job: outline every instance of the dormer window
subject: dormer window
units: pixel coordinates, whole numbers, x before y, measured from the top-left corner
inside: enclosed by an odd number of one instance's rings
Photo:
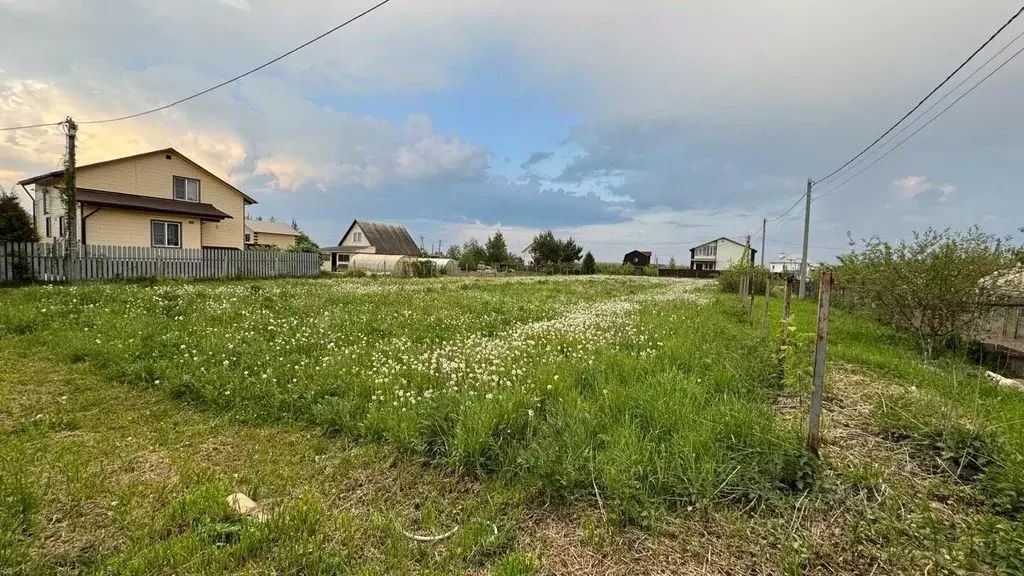
[[[200,180],[175,176],[173,180],[173,199],[194,202],[199,202],[200,198]]]

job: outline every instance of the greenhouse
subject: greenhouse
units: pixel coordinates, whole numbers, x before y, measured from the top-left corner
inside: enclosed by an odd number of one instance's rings
[[[420,262],[431,262],[434,266],[438,274],[457,274],[459,271],[458,261],[447,258],[421,258]]]
[[[380,274],[387,274],[395,276],[406,276],[411,275],[410,265],[417,261],[415,257],[400,255],[366,254],[353,254],[348,265],[348,269],[353,270],[361,270],[369,273]]]

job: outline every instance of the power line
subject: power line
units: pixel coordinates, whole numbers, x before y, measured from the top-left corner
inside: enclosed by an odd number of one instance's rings
[[[889,134],[915,112],[932,96],[967,65],[972,59],[986,47],[1015,20],[1024,12],[1023,6],[1014,14],[963,62],[938,85],[934,88],[909,111],[887,130],[856,155],[824,177],[816,180],[816,183],[821,183],[832,177],[862,156]]]
[[[778,216],[767,221],[769,223],[773,223],[778,221],[783,218],[791,212],[805,197],[802,193],[800,196],[796,197],[793,204],[785,211]]]
[[[838,185],[828,190],[817,195],[813,200],[817,200],[839,189],[868,169],[872,167],[890,154],[931,124],[937,119],[967,96],[1018,56],[1024,51],[1024,47],[1022,47],[996,68],[977,82],[967,91],[961,95],[938,113],[883,154],[848,178],[843,181]]]
[[[39,128],[46,127],[55,126],[59,126],[64,123],[62,122],[44,123],[38,124],[17,126],[5,127],[0,127],[0,132]]]
[[[232,83],[267,67],[285,58],[366,16],[390,2],[392,0],[383,0],[366,10],[340,24],[286,52],[260,65],[234,77],[196,93],[159,107],[128,115],[100,120],[82,121],[78,122],[79,125],[86,124],[97,124],[108,123],[131,119],[165,110],[199,97]],[[0,131],[16,130],[57,125],[61,123],[59,122],[26,126],[20,126],[0,128]]]
[[[904,125],[898,130],[883,141],[880,146],[848,168],[848,170],[852,170],[867,160],[871,156],[879,152],[887,146],[891,142],[908,130],[925,117],[930,112],[952,95],[993,61],[1010,48],[1020,39],[1024,36],[1024,30],[998,51],[990,57],[970,74],[964,78],[955,86],[944,94],[927,108],[916,118],[912,121]]]

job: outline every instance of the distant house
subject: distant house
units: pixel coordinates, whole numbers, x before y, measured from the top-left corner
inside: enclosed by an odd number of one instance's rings
[[[769,263],[769,268],[772,273],[788,275],[798,274],[800,270],[802,259],[802,255],[780,253],[777,258]],[[814,270],[815,265],[810,261],[808,261],[808,271]]]
[[[623,260],[623,264],[627,264],[636,267],[644,267],[650,265],[652,256],[652,252],[648,251],[643,251],[635,250],[625,254]]]
[[[287,224],[281,222],[271,221],[246,219],[245,224],[245,246],[265,246],[286,249],[296,245],[300,233]]]
[[[348,268],[353,255],[409,256],[420,257],[421,251],[409,233],[403,226],[378,222],[354,220],[342,237],[337,246],[321,248],[321,252],[326,258],[323,268],[333,271]]]
[[[722,237],[694,247],[690,249],[691,269],[696,270],[724,270],[743,259],[744,251],[748,250],[745,245],[725,237]],[[751,265],[755,262],[756,249],[750,248],[748,255]]]
[[[522,259],[525,266],[531,266],[533,263],[533,243],[531,242],[527,247],[523,249],[520,255]]]
[[[244,245],[244,224],[246,207],[257,202],[250,196],[171,147],[76,167],[76,207],[78,239],[82,245],[96,245],[188,249],[225,248],[241,250]],[[66,211],[58,191],[65,172],[55,171],[23,180],[18,185],[34,185],[33,209],[36,229],[43,242],[67,241]]]

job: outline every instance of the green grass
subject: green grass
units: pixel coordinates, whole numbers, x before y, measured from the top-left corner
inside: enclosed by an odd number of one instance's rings
[[[1024,542],[1017,505],[1020,394],[987,385],[970,365],[950,360],[926,366],[903,338],[860,317],[833,313],[823,455],[819,463],[803,449],[814,304],[798,302],[785,383],[776,383],[777,337],[747,323],[734,296],[684,290],[685,283],[625,278],[491,280],[450,278],[430,280],[332,279],[149,285],[86,284],[72,288],[31,287],[0,292],[0,541],[0,573],[212,574],[573,573],[689,572],[766,573],[1019,572]],[[242,490],[266,508],[271,519],[259,523],[230,513],[225,496]],[[402,531],[439,535],[455,526],[458,532],[437,543],[413,543]]]
[[[663,299],[666,290],[681,291],[683,284],[610,279],[496,282],[444,280],[426,282],[317,280],[250,284],[88,285],[71,288],[29,288],[3,294],[0,331],[22,347],[51,349],[67,363],[90,363],[108,377],[197,404],[249,424],[298,422],[328,427],[349,439],[377,440],[461,472],[498,477],[566,502],[602,492],[611,511],[629,521],[646,522],[656,510],[706,501],[770,499],[793,484],[803,453],[797,436],[775,418],[770,405],[770,377],[765,350],[754,334],[736,327],[728,314],[690,299]]]

